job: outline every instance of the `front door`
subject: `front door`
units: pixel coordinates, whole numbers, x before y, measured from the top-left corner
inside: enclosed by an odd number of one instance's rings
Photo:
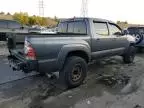
[[[115,42],[116,38],[110,35],[108,27],[108,23],[106,22],[99,22],[95,21],[93,22],[94,28],[93,26],[94,35],[92,41],[92,56],[93,58],[97,58],[111,55],[111,48],[112,50],[115,45],[114,40]]]
[[[113,41],[114,46],[113,47],[113,52],[118,53],[118,54],[122,52],[123,52],[123,51],[129,44],[129,43],[126,36],[123,35],[122,32],[121,28],[117,25],[113,23],[109,23],[108,26],[109,24],[109,29],[111,37],[115,38],[115,41]]]

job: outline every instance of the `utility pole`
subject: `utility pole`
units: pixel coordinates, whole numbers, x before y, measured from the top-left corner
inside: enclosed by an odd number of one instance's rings
[[[82,0],[81,13],[81,17],[87,17],[88,15],[88,0]]]
[[[43,0],[39,0],[39,16],[44,17],[44,1]]]

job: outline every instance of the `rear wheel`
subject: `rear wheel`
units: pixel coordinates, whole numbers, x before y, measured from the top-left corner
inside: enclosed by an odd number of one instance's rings
[[[75,56],[71,56],[73,57],[68,57],[62,70],[60,73],[62,76],[59,77],[63,77],[67,87],[71,88],[76,87],[82,84],[87,74],[87,64],[85,60],[83,58]],[[64,74],[64,77],[63,76]]]
[[[133,63],[135,56],[136,52],[136,48],[133,46],[129,46],[129,47],[127,51],[123,56],[123,59],[124,63]]]

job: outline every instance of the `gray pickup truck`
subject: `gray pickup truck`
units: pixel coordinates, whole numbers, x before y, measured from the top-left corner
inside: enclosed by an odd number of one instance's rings
[[[51,74],[54,72],[59,72],[59,78],[65,82],[68,87],[75,87],[80,85],[84,80],[87,74],[87,67],[89,62],[102,58],[107,57],[118,55],[122,56],[124,63],[132,63],[134,59],[135,55],[135,40],[132,36],[128,36],[123,33],[120,27],[113,22],[101,19],[87,18],[71,18],[73,19],[68,19],[61,21],[58,25],[58,32],[55,34],[34,34],[30,33],[26,34],[27,33],[21,34],[8,34],[8,46],[10,54],[8,57],[10,64],[14,70],[22,70],[27,73],[32,71],[36,71],[40,73],[46,73]]]

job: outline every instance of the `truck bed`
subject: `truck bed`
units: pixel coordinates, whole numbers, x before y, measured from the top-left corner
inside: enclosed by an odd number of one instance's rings
[[[23,49],[24,47],[25,36],[26,37],[33,37],[37,38],[48,37],[59,37],[57,38],[62,37],[76,37],[82,35],[86,35],[84,34],[67,33],[63,33],[51,34],[46,34],[32,33],[20,33],[12,34],[14,33],[9,33],[8,36],[8,45],[9,49]]]

